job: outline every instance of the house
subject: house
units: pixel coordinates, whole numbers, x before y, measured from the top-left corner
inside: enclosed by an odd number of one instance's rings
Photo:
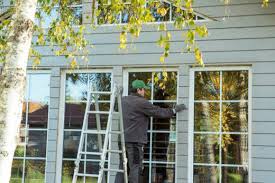
[[[144,149],[144,181],[150,183],[162,183],[166,182],[189,183],[239,183],[243,182],[256,183],[273,183],[275,178],[275,58],[275,1],[271,0],[268,8],[261,8],[261,0],[245,0],[233,1],[228,5],[224,6],[223,2],[210,0],[196,0],[194,5],[198,23],[206,24],[209,30],[209,37],[197,40],[203,53],[205,67],[195,67],[193,53],[182,53],[183,44],[181,31],[175,30],[172,25],[173,8],[169,3],[165,4],[171,12],[165,17],[157,17],[159,21],[166,21],[172,34],[171,49],[170,56],[166,59],[165,64],[161,64],[159,60],[162,50],[155,43],[160,34],[154,26],[159,23],[146,24],[139,38],[126,50],[119,50],[119,31],[115,25],[102,25],[87,34],[87,38],[93,43],[94,47],[89,53],[88,62],[79,62],[80,69],[71,71],[64,57],[55,56],[48,46],[36,47],[43,54],[42,61],[37,70],[32,70],[30,62],[25,96],[26,110],[23,122],[23,132],[28,136],[21,136],[22,143],[18,147],[15,155],[12,172],[12,182],[17,182],[23,179],[27,182],[31,181],[52,183],[71,182],[85,104],[87,86],[95,82],[98,90],[109,91],[114,81],[124,86],[124,95],[127,95],[130,84],[134,79],[141,79],[152,86],[146,96],[153,104],[164,106],[172,106],[177,103],[186,103],[189,109],[168,120],[151,119],[148,134],[149,142]],[[89,22],[88,17],[91,7],[91,0],[86,0],[75,5],[80,22],[84,24]],[[98,172],[98,162],[87,161],[81,164],[81,170],[91,174]],[[87,138],[86,150],[98,151],[97,142],[97,136]],[[121,23],[127,22],[128,17],[126,12],[121,18]],[[102,108],[107,108],[107,103],[104,98]],[[86,177],[86,182],[96,181]],[[47,121],[45,121],[45,110],[47,110]],[[91,128],[95,119],[91,118]]]

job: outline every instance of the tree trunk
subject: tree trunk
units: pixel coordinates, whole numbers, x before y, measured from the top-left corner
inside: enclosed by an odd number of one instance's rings
[[[2,72],[0,76],[0,171],[0,177],[1,183],[9,183],[11,172],[12,162],[16,145],[22,112],[22,108],[25,86],[26,72],[29,50],[30,49],[34,22],[34,18],[37,4],[37,0],[19,0],[16,6],[16,12],[12,18],[12,27],[8,37],[8,46],[9,50],[6,56]]]

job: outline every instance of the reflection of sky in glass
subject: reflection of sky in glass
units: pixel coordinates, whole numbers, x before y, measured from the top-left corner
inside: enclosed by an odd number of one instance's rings
[[[28,80],[29,84],[29,101],[38,102],[47,102],[49,101],[50,89],[50,75],[48,74],[29,74]]]
[[[54,20],[58,17],[58,13],[57,8],[54,8],[49,15],[44,12],[41,12],[41,14],[42,20],[38,20],[36,17],[35,22],[37,25],[41,25],[43,28],[47,28],[51,26],[50,25],[53,21]]]
[[[69,77],[66,82],[66,99],[69,100],[83,100],[83,92],[87,91],[88,88],[87,84],[87,79],[86,81],[86,82],[83,82],[83,78],[86,78],[86,80],[87,74],[79,74],[79,77],[82,78],[81,80],[77,79],[77,80],[73,82],[73,79]]]

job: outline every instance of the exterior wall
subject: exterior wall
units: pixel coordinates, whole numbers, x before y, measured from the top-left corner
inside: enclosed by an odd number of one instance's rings
[[[203,0],[198,2],[195,9],[199,12],[216,20],[206,23],[209,30],[209,36],[205,39],[198,39],[199,45],[203,53],[204,61],[207,66],[228,66],[232,65],[236,66],[240,65],[252,67],[252,155],[252,182],[257,183],[270,183],[275,177],[275,135],[275,120],[274,116],[275,106],[275,16],[275,1],[271,0],[268,8],[261,8],[261,0],[245,0],[235,1],[226,7],[222,6],[220,1]],[[87,36],[91,41],[95,47],[90,51],[88,63],[80,63],[80,67],[94,69],[96,68],[113,67],[114,79],[122,83],[122,69],[130,67],[164,67],[159,63],[159,58],[162,50],[158,47],[155,42],[158,38],[160,33],[156,32],[152,25],[146,25],[140,37],[131,45],[129,49],[118,51],[119,43],[119,30],[114,26],[102,26],[95,30],[88,33]],[[52,70],[51,83],[50,116],[48,133],[48,137],[46,175],[46,183],[54,183],[55,177],[60,176],[60,172],[56,171],[56,167],[61,165],[57,163],[57,156],[58,148],[62,148],[58,139],[58,125],[64,122],[59,120],[59,113],[60,89],[61,85],[60,74],[61,70],[67,69],[69,64],[64,57],[56,57],[48,47],[37,47],[43,54],[42,62],[39,68]],[[181,55],[181,51],[184,46],[182,42],[182,36],[180,31],[175,30],[169,25],[172,35],[171,54],[166,60],[166,67],[179,67],[179,81],[178,98],[179,102],[188,103],[189,93],[189,70],[194,63],[193,55],[185,53]],[[177,183],[184,183],[188,181],[188,111],[178,116],[177,127],[177,150],[176,177]],[[83,8],[87,12],[89,8]]]

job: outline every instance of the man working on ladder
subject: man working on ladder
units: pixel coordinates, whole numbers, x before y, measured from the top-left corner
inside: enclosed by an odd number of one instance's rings
[[[144,97],[145,93],[145,89],[149,89],[142,80],[134,80],[132,84],[131,94],[122,98],[122,108],[123,116],[124,132],[126,149],[128,161],[129,173],[129,183],[142,183],[143,163],[142,165],[143,157],[143,147],[147,142],[147,134],[149,121],[150,117],[159,118],[171,118],[175,114],[180,111],[186,109],[185,104],[179,104],[173,108],[161,108],[152,104],[146,99]],[[123,176],[119,172],[116,177],[116,183],[123,183]]]

